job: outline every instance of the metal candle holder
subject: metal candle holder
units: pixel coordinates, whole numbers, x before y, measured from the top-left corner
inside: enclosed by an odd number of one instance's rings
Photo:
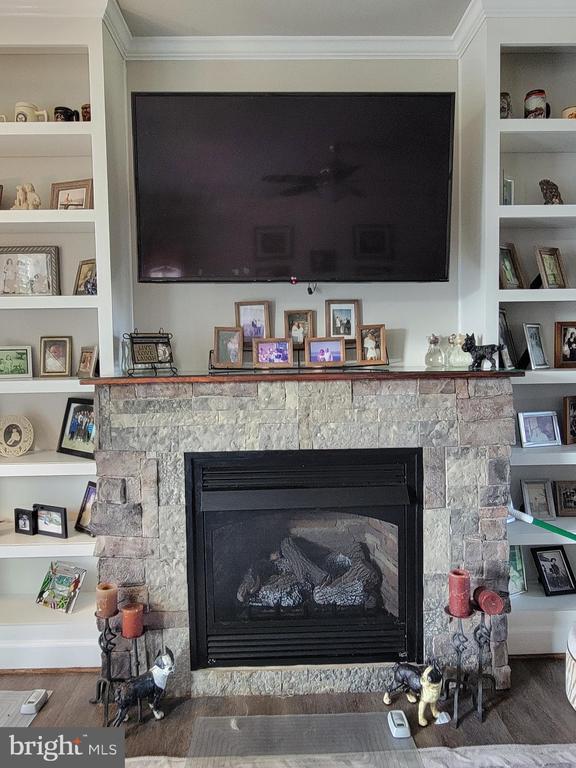
[[[104,675],[99,677],[96,684],[96,693],[95,698],[89,701],[93,704],[104,704],[103,727],[107,727],[109,720],[109,708],[113,684],[122,680],[112,677],[111,666],[111,655],[116,645],[117,632],[111,627],[110,620],[118,615],[118,610],[111,617],[101,617],[95,614],[98,620],[103,618],[104,624],[104,630],[99,634],[98,644],[105,658]]]

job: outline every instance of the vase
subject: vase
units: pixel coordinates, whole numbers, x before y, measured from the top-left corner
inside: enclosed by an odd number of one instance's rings
[[[429,345],[428,350],[425,356],[425,367],[431,369],[441,369],[445,367],[445,356],[443,351],[440,346],[440,337],[434,334],[432,334],[428,339]]]

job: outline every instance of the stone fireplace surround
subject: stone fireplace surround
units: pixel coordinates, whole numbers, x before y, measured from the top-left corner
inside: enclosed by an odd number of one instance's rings
[[[141,658],[152,659],[163,642],[175,652],[177,671],[170,690],[177,695],[212,695],[287,694],[382,690],[389,675],[388,664],[353,664],[265,668],[221,668],[190,671],[186,558],[184,452],[217,451],[422,447],[424,466],[424,654],[449,661],[453,657],[449,620],[443,609],[447,602],[447,573],[451,567],[465,566],[476,580],[502,590],[507,589],[508,549],[506,534],[506,504],[508,500],[510,446],[516,441],[511,384],[507,374],[431,373],[341,373],[282,376],[277,374],[242,377],[180,377],[159,383],[151,379],[96,379],[98,497],[92,515],[100,580],[119,583],[121,601],[139,600],[148,606],[145,635],[141,640]],[[492,664],[498,687],[508,687],[510,678],[507,650],[507,617],[492,620]],[[114,656],[114,671],[121,676],[129,670],[129,644],[120,638]],[[466,632],[471,633],[472,622],[466,621]]]

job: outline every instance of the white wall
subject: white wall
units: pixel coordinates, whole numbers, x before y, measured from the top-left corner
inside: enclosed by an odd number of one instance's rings
[[[305,285],[257,284],[226,285],[200,284],[134,284],[134,307],[135,323],[139,330],[157,330],[160,326],[174,333],[176,361],[181,371],[205,371],[215,325],[234,324],[234,300],[270,299],[274,304],[276,334],[283,334],[283,313],[285,309],[309,307],[316,310],[319,330],[324,329],[324,301],[328,298],[358,298],[362,300],[364,322],[385,322],[388,330],[389,351],[392,361],[421,366],[427,347],[426,336],[433,331],[446,336],[458,329],[458,283],[457,278],[458,184],[455,178],[453,216],[451,273],[449,282],[432,284],[320,284],[318,294],[308,296]],[[128,91],[447,91],[457,91],[457,62],[449,60],[389,60],[385,61],[242,61],[163,61],[127,63]]]

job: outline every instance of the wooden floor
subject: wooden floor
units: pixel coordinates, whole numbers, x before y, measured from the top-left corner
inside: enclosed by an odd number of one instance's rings
[[[451,747],[484,744],[525,743],[535,744],[576,742],[576,713],[564,695],[564,661],[548,660],[513,661],[513,689],[501,695],[494,702],[483,725],[473,715],[467,716],[458,730],[449,725],[418,728],[415,717],[416,707],[399,698],[396,703],[407,712],[418,747],[446,745]],[[379,694],[325,694],[282,698],[270,697],[202,698],[182,700],[167,700],[165,704],[166,718],[156,723],[147,712],[144,724],[127,723],[126,756],[147,755],[185,756],[194,719],[199,716],[235,716],[261,714],[309,714],[386,711]],[[0,674],[0,689],[13,690],[43,687],[54,691],[53,696],[34,721],[33,726],[96,726],[101,724],[101,708],[88,702],[94,693],[95,674],[83,672],[52,674]]]

